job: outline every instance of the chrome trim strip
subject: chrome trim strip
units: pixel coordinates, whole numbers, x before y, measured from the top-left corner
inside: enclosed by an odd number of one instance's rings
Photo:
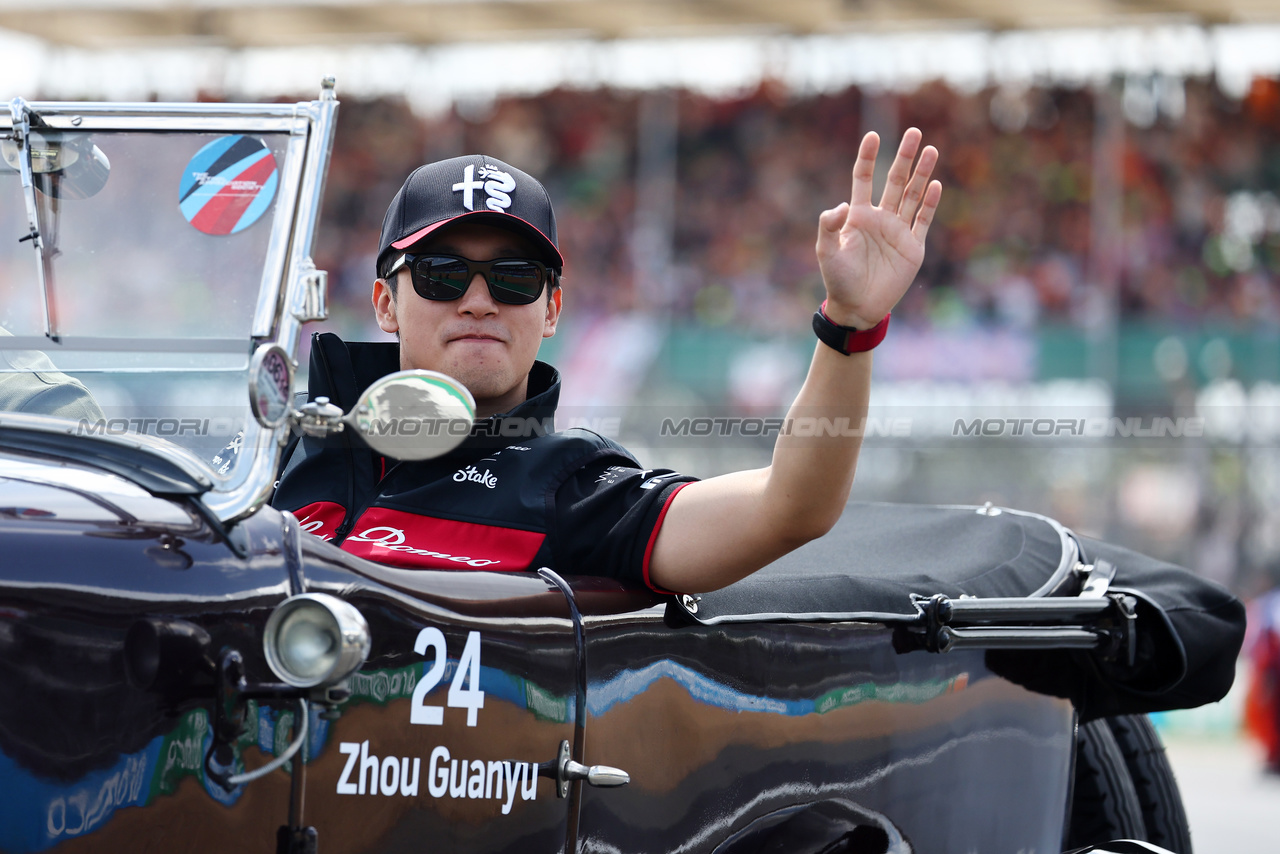
[[[316,161],[318,167],[309,171],[300,196],[299,209],[304,218],[299,223],[298,235],[301,239],[294,257],[298,261],[310,258],[321,209],[327,177],[327,168],[336,128],[336,118],[338,106],[333,90],[334,80],[326,77],[319,101],[308,104],[298,104],[299,108],[307,107],[315,127],[308,156],[308,162]]]
[[[231,132],[287,133],[292,129],[295,118],[236,116],[198,118],[181,115],[172,116],[154,115],[145,116],[135,115],[82,117],[83,116],[51,116],[45,121],[49,128],[56,130],[85,132],[100,131],[158,131],[173,130],[226,133]],[[175,129],[173,121],[181,121],[181,127]],[[78,125],[74,119],[82,119]]]
[[[307,163],[316,163],[316,168],[308,169],[304,175],[304,182],[300,189],[296,220],[293,230],[295,239],[289,265],[288,290],[276,336],[278,342],[283,342],[291,356],[296,356],[298,340],[301,331],[300,308],[306,301],[306,275],[316,272],[312,252],[327,175],[328,161],[332,147],[338,103],[334,97],[332,78],[325,78],[320,99],[305,106],[309,108],[314,128],[307,152]]]
[[[36,101],[27,103],[30,109],[52,125],[52,119],[59,116],[74,117],[103,116],[107,117],[142,116],[162,118],[184,118],[190,120],[213,117],[232,117],[236,116],[291,119],[299,116],[298,105],[294,103],[196,103],[174,102],[54,102]]]
[[[242,338],[121,338],[90,336],[66,336],[53,340],[37,336],[2,336],[0,340],[0,350],[42,350],[53,353],[60,351],[223,353],[249,354],[250,342]]]
[[[681,610],[699,624],[709,626],[732,623],[761,622],[796,622],[800,623],[829,622],[861,623],[871,625],[914,623],[918,618],[918,611],[897,613],[891,612],[765,612],[746,614],[727,614],[715,617],[704,618],[690,612],[684,604],[680,603]]]
[[[286,169],[282,170],[280,187],[277,193],[273,225],[265,256],[251,330],[254,339],[263,340],[272,336],[281,300],[288,284],[285,278],[286,260],[298,204],[298,193],[306,167],[307,140],[310,128],[306,118],[294,120],[286,152]]]
[[[4,479],[9,481],[54,488],[69,492],[117,516],[120,522],[126,525],[133,525],[139,522],[138,518],[116,504],[104,498],[96,492],[63,482],[59,482],[53,479],[45,479],[26,476],[5,474]]]
[[[247,131],[252,132],[291,132],[299,118],[307,117],[295,104],[224,104],[69,102],[27,102],[30,111],[39,115],[43,123],[52,129],[74,131],[113,130],[172,130],[174,120],[181,122],[180,130],[219,132]]]

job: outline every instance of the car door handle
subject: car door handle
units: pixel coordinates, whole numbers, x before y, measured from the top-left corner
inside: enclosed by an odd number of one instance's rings
[[[567,796],[570,783],[575,780],[583,780],[589,785],[597,787],[616,787],[626,785],[631,781],[628,773],[618,768],[602,765],[586,766],[571,759],[570,741],[561,740],[558,759],[554,765],[558,797],[563,798]]]

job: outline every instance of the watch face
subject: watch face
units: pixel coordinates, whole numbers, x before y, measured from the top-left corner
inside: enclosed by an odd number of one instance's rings
[[[290,361],[284,350],[277,345],[269,344],[259,348],[252,361],[250,369],[250,405],[255,419],[264,427],[277,428],[288,419],[292,386],[292,373]]]

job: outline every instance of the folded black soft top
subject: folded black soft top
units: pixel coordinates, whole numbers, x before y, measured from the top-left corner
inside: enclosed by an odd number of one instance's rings
[[[1061,587],[1079,557],[1075,539],[1061,524],[1044,516],[994,507],[906,505],[851,502],[834,530],[729,587],[701,596],[691,616],[705,624],[735,621],[780,620],[877,620],[915,615],[911,594],[990,597],[1044,596]]]
[[[1114,570],[1110,590],[1131,595],[1136,603],[1136,662],[1129,666],[1079,649],[989,650],[985,656],[990,669],[1033,690],[1072,699],[1082,718],[1192,707],[1221,699],[1231,686],[1245,630],[1244,605],[1224,588],[1183,568],[1121,547],[1077,536],[1048,517],[1001,508],[851,503],[834,530],[732,586],[697,597],[678,597],[674,605],[702,625],[759,621],[867,621],[900,625],[917,614],[913,596],[1036,597],[1075,594],[1072,569],[1104,559]]]

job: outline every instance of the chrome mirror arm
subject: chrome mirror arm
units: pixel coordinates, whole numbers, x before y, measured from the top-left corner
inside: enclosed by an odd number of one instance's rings
[[[308,436],[322,438],[342,432],[346,426],[342,409],[330,402],[328,397],[321,396],[292,411],[289,420]]]

